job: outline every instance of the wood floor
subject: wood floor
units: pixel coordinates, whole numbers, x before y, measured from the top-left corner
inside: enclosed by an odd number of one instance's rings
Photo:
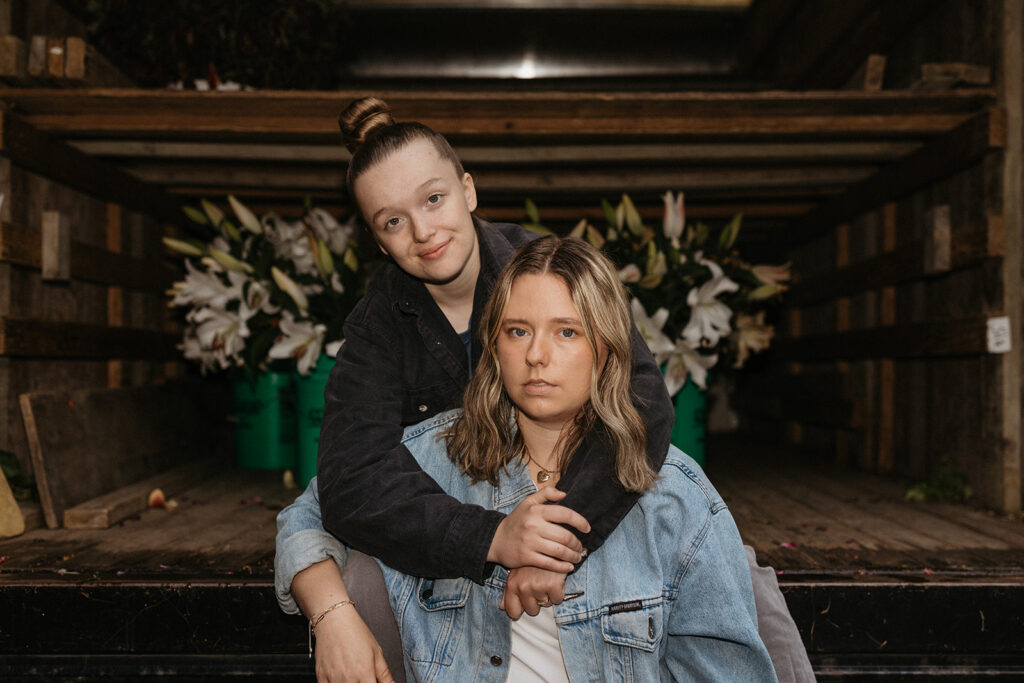
[[[733,441],[709,443],[708,474],[727,502],[745,541],[756,549],[759,563],[775,567],[782,582],[832,577],[918,581],[984,575],[1024,581],[1024,525],[1021,520],[995,515],[967,505],[944,503],[912,503],[904,500],[906,484],[870,475],[833,469],[775,451],[765,455]],[[175,498],[180,505],[174,510],[150,509],[107,530],[34,529],[19,537],[0,541],[0,580],[41,572],[105,577],[151,575],[269,576],[272,569],[276,512],[298,493],[283,486],[279,473],[229,470]]]
[[[1019,517],[998,515],[967,504],[906,501],[905,495],[910,483],[834,467],[778,449],[756,451],[738,440],[722,439],[709,443],[707,473],[730,507],[744,541],[755,548],[760,564],[771,565],[781,572],[779,581],[822,575],[899,578],[909,581],[980,575],[1024,578],[1024,524]]]

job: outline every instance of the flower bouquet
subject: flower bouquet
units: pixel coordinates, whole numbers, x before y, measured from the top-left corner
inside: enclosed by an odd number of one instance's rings
[[[354,222],[340,223],[324,210],[308,207],[302,219],[291,223],[272,213],[260,219],[234,197],[229,198],[238,226],[213,204],[204,200],[201,209],[186,207],[185,214],[207,234],[205,240],[164,238],[164,244],[185,257],[186,276],[169,290],[171,306],[187,309],[183,342],[179,346],[187,359],[198,361],[204,372],[243,366],[256,373],[274,363],[294,363],[299,373],[306,376],[323,351],[333,356],[341,342],[343,321],[361,295],[363,276],[354,250]]]
[[[700,389],[706,389],[708,370],[728,358],[735,369],[743,366],[751,353],[768,348],[775,329],[764,320],[767,307],[787,289],[789,266],[749,265],[734,247],[743,221],[740,213],[717,231],[700,222],[687,227],[683,193],[664,193],[664,213],[660,231],[646,225],[629,196],[624,194],[615,208],[605,201],[601,202],[607,225],[602,231],[584,219],[570,232],[603,250],[619,269],[619,276],[629,291],[634,320],[659,364],[665,364],[665,382],[671,396],[678,393],[689,376]],[[539,215],[531,202],[526,207],[534,228],[539,227]]]

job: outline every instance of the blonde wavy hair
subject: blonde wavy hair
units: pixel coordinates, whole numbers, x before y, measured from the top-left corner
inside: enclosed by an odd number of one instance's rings
[[[631,399],[632,325],[627,296],[614,268],[605,256],[583,240],[548,236],[524,244],[500,274],[483,313],[480,328],[486,351],[481,359],[465,392],[462,413],[446,432],[448,456],[475,481],[485,480],[496,485],[500,470],[515,458],[526,459],[526,449],[515,423],[516,408],[505,391],[495,347],[514,281],[524,274],[551,274],[565,282],[583,325],[584,334],[594,354],[590,399],[559,440],[558,470],[562,475],[586,434],[598,429],[595,437],[607,440],[615,452],[616,475],[626,491],[643,492],[653,487],[656,476],[646,458],[646,429]],[[607,348],[607,358],[602,368],[597,366],[599,339]]]

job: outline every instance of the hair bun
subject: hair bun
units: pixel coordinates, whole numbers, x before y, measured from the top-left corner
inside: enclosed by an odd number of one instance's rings
[[[395,124],[389,105],[383,100],[375,97],[365,97],[354,101],[339,115],[338,120],[343,143],[350,152],[354,154],[357,150],[373,132],[380,128]]]

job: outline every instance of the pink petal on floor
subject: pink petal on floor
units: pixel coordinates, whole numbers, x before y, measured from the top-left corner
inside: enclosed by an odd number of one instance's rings
[[[780,543],[780,547],[789,548],[795,548],[797,547],[795,543],[789,542],[782,542],[784,543]]]

